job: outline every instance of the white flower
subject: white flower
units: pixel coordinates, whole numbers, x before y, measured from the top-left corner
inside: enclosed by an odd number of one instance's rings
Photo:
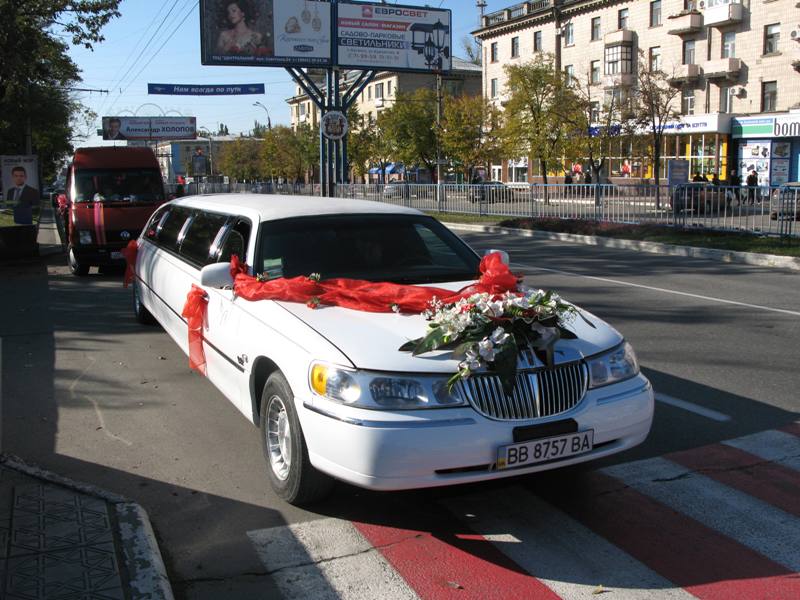
[[[485,338],[478,343],[478,351],[481,357],[487,362],[493,362],[495,353],[494,350],[494,345],[489,338]]]
[[[475,351],[474,347],[467,350],[466,355],[464,360],[459,363],[459,369],[463,371],[468,371],[470,372],[478,370],[482,365],[479,354]]]
[[[502,327],[497,327],[492,333],[489,339],[496,346],[500,346],[505,344],[511,337]]]

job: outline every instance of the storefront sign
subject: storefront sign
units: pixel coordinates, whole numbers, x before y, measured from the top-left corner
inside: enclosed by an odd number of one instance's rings
[[[774,117],[736,117],[732,119],[731,131],[733,137],[738,138],[764,137],[768,137],[772,136],[774,128]]]
[[[664,132],[669,134],[676,133],[718,133],[727,134],[730,130],[730,126],[731,120],[729,114],[719,113],[693,116],[695,115],[682,116],[680,120],[670,122],[665,125]]]
[[[800,114],[790,114],[790,115],[775,117],[773,129],[773,137],[800,137]]]

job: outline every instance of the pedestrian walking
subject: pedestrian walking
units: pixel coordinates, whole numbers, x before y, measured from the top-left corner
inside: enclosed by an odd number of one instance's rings
[[[740,196],[741,178],[735,169],[730,171],[729,188],[726,193],[726,202],[729,207],[734,200],[741,202]]]
[[[753,205],[756,199],[758,184],[758,178],[757,174],[755,170],[752,170],[746,179],[747,190],[748,204]]]

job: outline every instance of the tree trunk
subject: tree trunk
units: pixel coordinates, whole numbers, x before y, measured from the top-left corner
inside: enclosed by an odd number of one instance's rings
[[[661,136],[659,135],[654,137],[655,146],[654,151],[654,179],[656,187],[656,210],[660,210],[660,168],[661,146]]]
[[[542,173],[544,186],[543,196],[545,205],[549,205],[549,197],[547,185],[548,184],[547,163],[546,159],[540,159],[540,165]]]

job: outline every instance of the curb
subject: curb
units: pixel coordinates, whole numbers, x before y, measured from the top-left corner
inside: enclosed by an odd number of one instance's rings
[[[745,264],[764,267],[786,269],[800,271],[800,258],[796,257],[685,246],[644,241],[574,234],[480,225],[442,222],[447,228],[460,230],[496,233],[507,235],[512,234],[529,237],[562,241],[609,248],[631,250],[648,253],[706,259],[729,263]]]
[[[140,505],[121,496],[92,485],[76,481],[70,479],[28,463],[15,455],[1,454],[0,465],[36,479],[67,488],[83,494],[98,498],[112,505],[115,511],[123,554],[131,586],[131,596],[133,600],[175,600],[172,591],[161,554],[147,513]]]

